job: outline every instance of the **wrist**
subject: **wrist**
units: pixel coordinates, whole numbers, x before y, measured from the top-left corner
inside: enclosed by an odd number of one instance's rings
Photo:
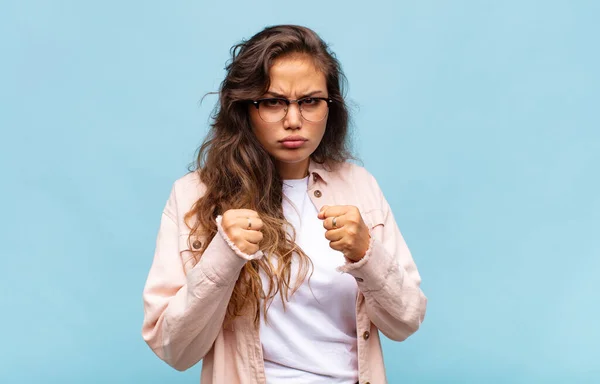
[[[369,242],[368,241],[366,247],[362,247],[362,251],[355,254],[344,255],[347,262],[354,263],[361,261],[366,255],[369,246]]]

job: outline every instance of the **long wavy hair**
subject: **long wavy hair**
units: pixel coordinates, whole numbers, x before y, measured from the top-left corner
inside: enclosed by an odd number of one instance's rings
[[[305,27],[290,25],[280,25],[266,28],[247,40],[231,47],[231,59],[225,68],[227,72],[219,91],[219,101],[213,112],[210,129],[203,143],[198,150],[197,159],[189,171],[196,171],[207,190],[186,215],[185,220],[191,231],[191,236],[201,233],[209,238],[207,244],[217,233],[215,218],[230,209],[250,209],[256,211],[264,223],[262,241],[259,246],[266,256],[261,259],[247,262],[241,271],[229,302],[225,321],[227,323],[247,310],[253,311],[255,327],[259,325],[261,307],[266,318],[268,306],[278,293],[284,304],[306,277],[312,265],[308,257],[295,242],[295,231],[285,231],[289,224],[285,219],[282,208],[282,180],[277,171],[272,158],[261,145],[252,131],[248,109],[248,100],[258,99],[268,91],[270,84],[270,68],[276,59],[292,54],[304,54],[312,58],[316,67],[325,75],[329,97],[333,100],[329,113],[324,136],[318,147],[311,156],[311,160],[331,168],[350,159],[354,159],[349,148],[348,128],[349,124],[349,113],[343,94],[346,82],[340,64],[325,42],[313,31]],[[299,255],[299,271],[292,285],[292,253]],[[264,292],[260,273],[261,269],[268,280],[269,291]],[[194,254],[194,262],[198,261],[201,256],[202,249]]]

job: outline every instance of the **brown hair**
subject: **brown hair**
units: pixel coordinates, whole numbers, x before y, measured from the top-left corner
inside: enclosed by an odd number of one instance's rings
[[[215,218],[230,209],[249,209],[257,211],[264,223],[261,249],[265,254],[264,258],[246,263],[235,285],[228,307],[226,320],[230,321],[248,307],[255,315],[255,325],[259,326],[261,301],[265,317],[269,302],[279,293],[284,303],[306,277],[311,264],[309,258],[295,243],[295,235],[288,235],[285,229],[288,224],[282,210],[282,181],[269,154],[260,144],[251,129],[247,101],[259,98],[269,89],[269,71],[275,59],[291,54],[305,54],[312,58],[317,68],[325,74],[329,98],[333,100],[329,113],[324,137],[311,157],[312,161],[331,166],[353,158],[348,147],[349,112],[342,93],[345,81],[340,64],[328,47],[315,32],[305,27],[289,25],[281,25],[266,28],[249,39],[233,46],[231,50],[232,59],[225,68],[227,73],[219,92],[219,102],[212,116],[213,120],[208,134],[198,151],[197,161],[194,166],[206,188],[206,192],[194,205],[185,218],[187,224],[193,217],[192,234],[202,233],[208,235],[209,242],[217,233]],[[300,266],[295,288],[291,284],[291,264],[293,251],[300,255]],[[265,296],[259,272],[262,268],[269,280],[270,291]],[[276,265],[270,261],[271,256],[277,259]]]

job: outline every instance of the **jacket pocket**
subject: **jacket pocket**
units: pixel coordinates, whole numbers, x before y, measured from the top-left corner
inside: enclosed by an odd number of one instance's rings
[[[366,225],[371,229],[375,228],[379,225],[384,225],[385,221],[385,216],[383,210],[379,209],[372,209],[365,212],[361,214]]]

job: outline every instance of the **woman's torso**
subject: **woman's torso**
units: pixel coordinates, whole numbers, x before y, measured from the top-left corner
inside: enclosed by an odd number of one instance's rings
[[[274,298],[267,313],[268,322],[261,316],[260,336],[263,352],[267,381],[271,384],[300,383],[325,383],[355,384],[358,378],[357,343],[355,305],[358,285],[352,276],[338,272],[336,268],[344,264],[343,254],[330,248],[322,222],[317,216],[318,212],[308,195],[308,177],[300,180],[284,180],[283,185],[284,200],[282,205],[285,217],[295,230],[296,243],[311,260],[312,266],[306,279],[284,305],[279,295]],[[296,253],[292,260],[292,276],[299,276],[299,258]],[[263,272],[263,284],[266,292],[268,289],[268,280]]]

